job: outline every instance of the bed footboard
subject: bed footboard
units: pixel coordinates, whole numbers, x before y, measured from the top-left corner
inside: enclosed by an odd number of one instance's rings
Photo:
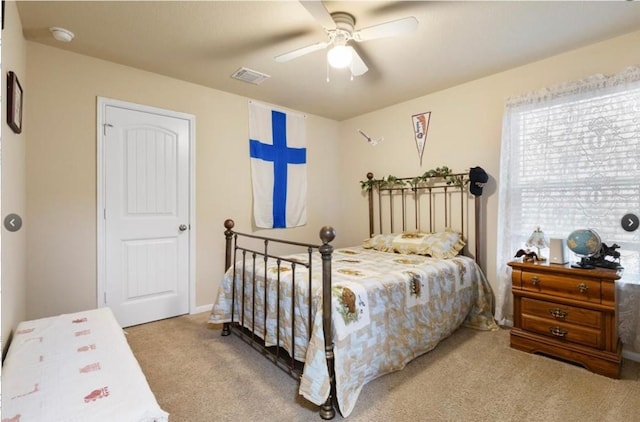
[[[324,419],[332,419],[335,415],[335,399],[334,346],[332,339],[331,275],[333,247],[330,243],[335,237],[335,230],[329,226],[322,227],[319,234],[322,244],[316,245],[282,240],[234,231],[235,222],[230,218],[224,222],[225,232],[225,271],[232,270],[233,290],[231,321],[223,324],[222,335],[227,336],[233,332],[298,381],[302,377],[303,364],[295,359],[295,341],[296,335],[295,318],[292,319],[289,335],[293,342],[290,354],[280,345],[280,331],[281,299],[278,287],[278,298],[276,302],[277,324],[275,346],[265,345],[267,323],[263,324],[264,333],[256,332],[256,305],[262,305],[266,321],[267,295],[265,282],[264,303],[256,303],[256,269],[258,265],[264,265],[264,273],[267,273],[267,261],[271,259],[277,262],[277,279],[280,283],[280,263],[286,263],[292,267],[292,289],[296,289],[296,268],[303,267],[307,270],[308,292],[312,292],[312,254],[320,252],[322,262],[322,315],[325,353],[331,385],[330,394],[325,403],[320,406],[320,416]],[[283,247],[300,250],[301,247],[307,256],[307,260],[292,259],[277,254],[272,251]],[[313,295],[309,294],[305,305],[308,310],[306,333],[310,336],[312,320]],[[250,309],[245,309],[245,281],[251,288]],[[235,298],[237,277],[241,280],[240,290],[243,297]],[[242,304],[239,314],[235,313],[235,300]],[[246,265],[254,269],[250,277],[245,274]],[[291,314],[295,314],[296,302],[293,294]],[[260,250],[255,246],[256,242],[263,244]],[[240,260],[243,265],[235,265]]]

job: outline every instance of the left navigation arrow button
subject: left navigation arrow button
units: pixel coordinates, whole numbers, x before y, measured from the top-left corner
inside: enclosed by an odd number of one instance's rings
[[[19,230],[22,226],[22,220],[20,216],[16,214],[9,214],[5,217],[4,221],[4,225],[7,230],[11,232],[15,232]]]

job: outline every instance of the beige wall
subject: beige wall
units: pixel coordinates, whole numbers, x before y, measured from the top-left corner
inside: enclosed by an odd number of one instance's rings
[[[640,31],[630,34],[458,86],[342,122],[340,127],[341,149],[340,154],[344,157],[355,157],[341,166],[341,177],[345,182],[343,191],[343,214],[346,221],[357,221],[366,211],[366,204],[358,194],[360,189],[356,181],[364,179],[368,170],[381,177],[391,174],[398,177],[418,175],[429,169],[444,165],[458,171],[477,165],[483,167],[491,176],[488,186],[484,188],[488,244],[485,265],[488,278],[495,285],[496,275],[497,187],[496,183],[499,178],[500,143],[503,108],[506,98],[600,73],[616,73],[631,65],[640,65]],[[411,115],[431,111],[431,118],[422,167],[420,167],[412,132]],[[359,127],[373,137],[385,136],[385,141],[374,148],[367,145],[356,131]],[[346,242],[358,242],[361,236],[355,234]]]
[[[23,118],[24,128],[21,134],[15,134],[7,124],[6,117],[6,75],[9,70],[15,72],[27,97],[29,89],[27,73],[27,58],[25,41],[22,36],[22,29],[14,1],[8,1],[5,5],[5,25],[2,35],[2,105],[1,115],[2,125],[1,158],[1,219],[2,225],[7,214],[15,213],[23,217],[23,226],[18,232],[8,232],[3,225],[0,230],[1,242],[0,274],[2,286],[1,295],[2,344],[3,352],[12,329],[26,316],[27,286],[26,288],[27,248],[27,232],[29,224],[26,218],[26,159],[28,128],[30,116],[28,110],[28,98],[24,98]]]
[[[30,229],[28,240],[28,318],[34,318],[96,307],[96,97],[101,96],[193,114],[196,122],[196,306],[203,306],[213,302],[218,283],[223,273],[224,219],[234,217],[237,230],[251,231],[251,192],[248,145],[247,98],[241,97],[30,42],[28,48],[30,86],[29,109],[31,116],[38,116],[30,121],[27,180],[28,198],[27,206]],[[334,121],[310,115],[308,119],[308,155],[309,211],[307,227],[286,230],[286,235],[302,240],[317,240],[320,226],[338,221],[338,211],[331,205],[337,188],[338,124]]]

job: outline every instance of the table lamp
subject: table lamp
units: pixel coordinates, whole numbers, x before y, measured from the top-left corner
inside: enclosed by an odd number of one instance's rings
[[[545,237],[543,232],[541,230],[538,226],[533,232],[527,241],[526,244],[527,247],[534,247],[537,249],[538,261],[543,261],[547,259],[541,256],[540,250],[548,247],[549,245]]]

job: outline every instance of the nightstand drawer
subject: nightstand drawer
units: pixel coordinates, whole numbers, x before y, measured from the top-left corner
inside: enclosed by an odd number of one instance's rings
[[[564,275],[557,275],[522,271],[521,278],[522,288],[526,290],[550,295],[554,296],[595,303],[601,303],[601,295],[600,282],[596,280],[591,280],[578,277],[572,277]]]
[[[564,323],[534,316],[522,314],[522,329],[529,331],[538,333],[555,339],[567,341],[599,349],[603,349],[603,341],[602,330],[594,329],[571,324]]]
[[[539,317],[549,319],[549,324],[555,324],[555,322],[560,322],[580,325],[597,329],[601,329],[603,325],[603,314],[599,311],[581,308],[550,302],[527,298],[522,298],[521,304],[522,308],[522,313]]]

